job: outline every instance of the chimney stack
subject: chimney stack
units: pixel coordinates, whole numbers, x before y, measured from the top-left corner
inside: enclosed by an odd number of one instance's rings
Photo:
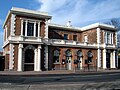
[[[71,21],[68,21],[66,25],[68,27],[72,26],[71,23]]]

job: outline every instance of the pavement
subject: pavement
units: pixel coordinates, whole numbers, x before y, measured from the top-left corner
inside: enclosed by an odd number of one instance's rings
[[[12,74],[12,76],[16,75],[20,76],[18,75],[23,76],[37,76],[40,75],[38,76],[42,75],[40,76],[49,75],[62,75],[66,74],[64,75],[69,74],[79,74],[83,75],[90,74],[97,74],[104,73],[102,74],[106,73],[104,74],[109,73],[113,73],[111,72],[116,73],[120,73],[120,69],[116,69],[114,70],[105,70],[91,71],[83,71],[75,70],[77,71],[71,70],[59,70],[45,71],[26,71],[22,72],[14,71],[0,71],[0,76],[11,76]]]
[[[32,71],[21,72],[13,71],[0,71],[0,82],[1,80],[0,86],[0,90],[120,90],[120,82],[119,80],[120,70],[100,70],[96,72],[97,71],[83,71],[75,70],[77,71],[60,70],[55,70],[51,71],[42,71],[38,72]],[[114,80],[106,82],[93,82],[92,78],[97,79],[95,80],[107,79],[107,81],[110,77]],[[25,83],[10,83],[6,81],[8,80],[12,80],[9,82],[27,82],[27,84]],[[65,80],[64,81],[68,80],[70,82],[60,82],[61,80]],[[75,81],[74,83],[71,83],[70,80]],[[5,81],[3,84],[2,80]],[[114,79],[117,78],[119,79]],[[37,82],[39,81],[40,83]],[[55,79],[55,83],[54,81]],[[80,81],[81,79],[81,83]],[[101,75],[102,74],[104,75]],[[28,77],[29,76],[31,77]],[[89,80],[86,80],[87,79]],[[30,83],[32,84],[29,84]]]

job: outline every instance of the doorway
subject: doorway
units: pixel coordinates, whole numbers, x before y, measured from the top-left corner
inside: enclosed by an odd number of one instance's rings
[[[25,51],[25,55],[24,66],[24,71],[34,71],[34,50],[30,49],[28,49]]]
[[[110,68],[110,53],[106,53],[106,67],[109,68]]]
[[[68,70],[72,70],[72,53],[70,49],[66,50],[65,54],[66,52],[66,69]]]

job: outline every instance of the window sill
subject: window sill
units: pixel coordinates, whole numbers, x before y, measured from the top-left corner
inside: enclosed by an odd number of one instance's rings
[[[62,64],[59,62],[55,62],[57,63],[52,63],[55,64]]]

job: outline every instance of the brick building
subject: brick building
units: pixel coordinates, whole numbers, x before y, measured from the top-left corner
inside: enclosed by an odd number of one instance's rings
[[[85,67],[89,65],[95,67],[99,69],[103,69],[116,68],[117,64],[116,52],[117,40],[117,36],[116,29],[114,26],[103,24],[97,23],[87,26],[80,28],[70,25],[70,22],[67,23],[67,25],[63,25],[53,24],[49,22],[52,18],[52,16],[50,16],[46,13],[37,11],[24,9],[20,8],[15,8],[14,6],[9,12],[7,16],[3,26],[4,30],[4,44],[3,46],[5,58],[5,70],[26,71],[39,71],[43,70],[62,69],[73,70],[75,67],[79,69],[83,69]]]

